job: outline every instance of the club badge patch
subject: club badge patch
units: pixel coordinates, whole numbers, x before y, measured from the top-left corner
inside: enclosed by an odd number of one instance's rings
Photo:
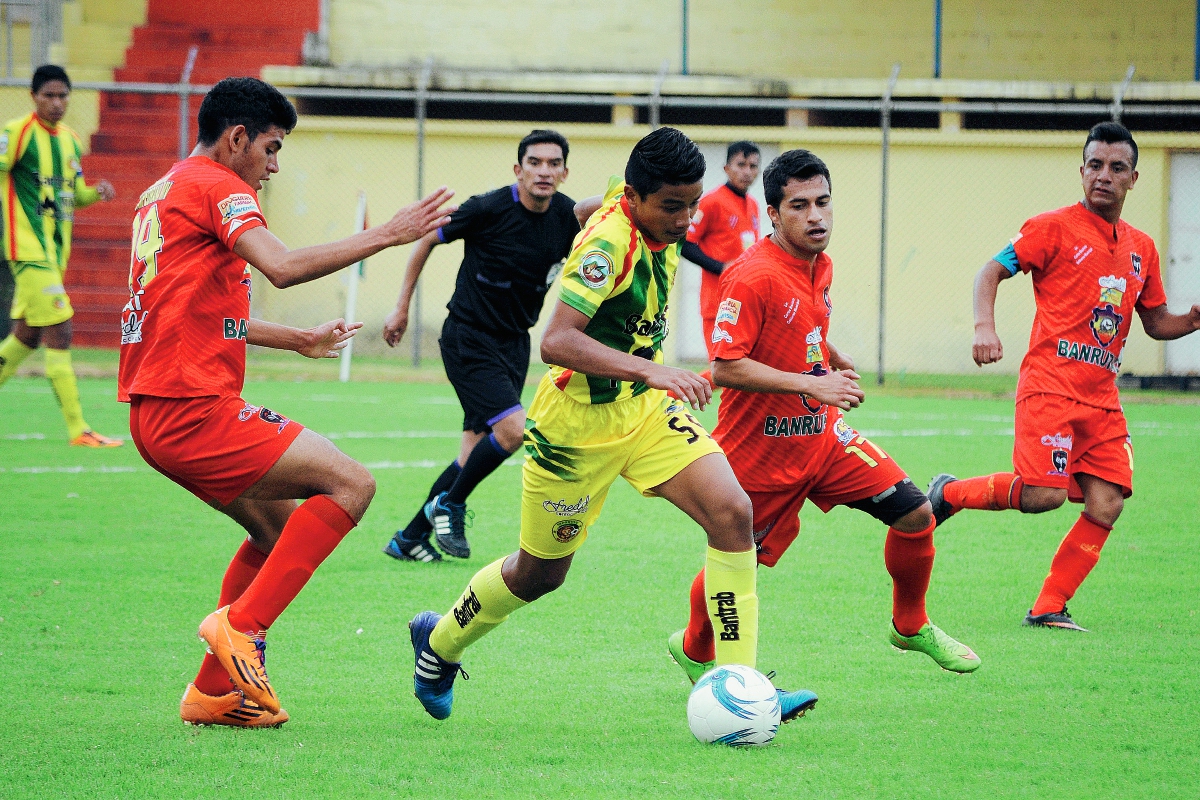
[[[554,524],[552,531],[554,537],[558,542],[566,544],[576,538],[582,532],[582,522],[577,519],[569,519],[560,521]]]
[[[578,269],[578,273],[582,281],[590,288],[599,289],[607,283],[608,278],[613,272],[613,262],[608,253],[602,250],[593,250],[583,255]]]
[[[1090,325],[1091,330],[1096,341],[1103,347],[1107,348],[1115,338],[1123,320],[1123,316],[1117,312],[1112,304],[1106,304],[1101,307],[1094,308],[1092,312],[1092,319]]]

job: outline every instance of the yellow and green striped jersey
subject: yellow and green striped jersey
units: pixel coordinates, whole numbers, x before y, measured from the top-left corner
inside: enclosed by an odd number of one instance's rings
[[[50,129],[32,113],[24,117],[10,121],[0,133],[0,168],[3,184],[0,194],[4,231],[4,256],[7,260],[54,264],[65,270],[69,258],[74,208],[94,203],[100,197],[95,189],[85,184],[81,164],[83,149],[78,134],[62,123]]]
[[[562,272],[561,300],[590,318],[584,333],[605,345],[659,363],[663,363],[662,344],[668,333],[667,304],[679,261],[679,244],[662,245],[646,240],[630,219],[623,194],[624,182],[615,176],[609,180],[603,204],[577,236]],[[607,403],[642,394],[649,388],[643,383],[614,380],[590,376],[552,365],[549,376],[556,386],[578,402],[596,404]]]

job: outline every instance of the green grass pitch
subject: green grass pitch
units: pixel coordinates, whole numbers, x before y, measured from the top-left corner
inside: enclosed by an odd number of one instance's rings
[[[1199,763],[1200,557],[1197,553],[1200,405],[1136,402],[1127,406],[1137,455],[1137,486],[1099,565],[1070,607],[1090,635],[1021,628],[1057,543],[1079,513],[1076,506],[1041,515],[963,513],[941,529],[928,607],[933,621],[978,650],[984,666],[970,677],[941,672],[928,658],[886,645],[891,585],[882,562],[883,526],[856,511],[804,509],[802,534],[777,569],[760,571],[761,624],[760,669],[776,669],[780,686],[813,688],[822,699],[810,716],[784,727],[769,748],[739,751],[699,745],[688,732],[684,711],[689,685],[666,654],[665,637],[685,623],[688,586],[703,557],[702,532],[664,501],[643,499],[619,481],[563,589],[524,609],[468,652],[453,715],[441,724],[427,717],[411,694],[412,655],[405,622],[423,608],[444,612],[477,568],[516,548],[520,470],[515,459],[484,483],[473,498],[472,560],[428,565],[396,563],[379,552],[389,535],[413,513],[431,481],[456,453],[459,412],[448,385],[434,383],[251,382],[244,395],[305,423],[372,468],[380,489],[367,515],[270,632],[270,673],[293,720],[277,731],[188,728],[177,719],[178,699],[202,657],[195,627],[213,606],[223,570],[241,538],[237,527],[144,465],[133,446],[105,452],[68,448],[47,382],[21,376],[0,391],[0,797],[311,797],[884,798],[1195,797]],[[1010,465],[1012,400],[963,398],[938,391],[879,392],[868,387],[868,402],[849,419],[897,459],[920,485],[941,469],[966,477]],[[88,418],[102,433],[127,434],[125,407],[115,403],[113,380],[83,379],[80,383]]]

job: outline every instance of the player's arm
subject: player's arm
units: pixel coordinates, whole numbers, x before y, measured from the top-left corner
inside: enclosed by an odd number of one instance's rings
[[[591,376],[631,382],[641,382],[653,388],[666,390],[702,410],[711,399],[712,391],[707,381],[691,371],[666,366],[606,346],[584,333],[591,318],[565,302],[558,300],[541,342],[540,354],[544,362],[576,371]]]
[[[712,368],[713,380],[717,385],[751,392],[807,395],[823,403],[847,410],[858,407],[866,396],[857,383],[859,375],[851,369],[845,369],[820,376],[800,374],[782,371],[747,357],[731,360],[715,359]]]
[[[1011,277],[1016,273],[1009,266],[991,258],[978,272],[974,284],[973,298],[974,322],[973,359],[978,366],[998,362],[1003,356],[1002,344],[996,331],[995,322],[995,305],[998,286],[1004,280]],[[1011,244],[1004,252],[1012,251]],[[1013,256],[1015,267],[1015,252]]]
[[[407,329],[411,301],[420,275],[433,248],[439,244],[438,232],[434,230],[420,238],[414,246],[407,265],[402,288],[395,308],[386,319],[383,330],[384,341],[393,348],[399,343]]]
[[[301,329],[251,318],[248,322],[246,340],[248,344],[283,350],[290,350],[310,358],[336,358],[364,323],[347,323],[342,319],[333,320],[310,329]]]
[[[73,188],[74,196],[74,206],[80,208],[88,206],[94,203],[98,200],[109,201],[116,197],[115,189],[107,179],[101,179],[93,186],[89,186],[86,182],[81,169],[76,172]],[[83,151],[81,142],[76,135],[74,141],[77,162],[82,160]]]
[[[402,208],[388,222],[336,242],[291,250],[264,226],[250,228],[238,237],[233,248],[236,254],[261,271],[275,287],[284,288],[320,278],[371,256],[390,247],[413,242],[449,222],[449,215],[455,208],[442,206],[454,195],[447,187],[442,187],[425,198]]]
[[[1168,311],[1166,304],[1161,304],[1152,308],[1136,307],[1147,335],[1156,340],[1174,340],[1200,329],[1200,304],[1193,305],[1188,312],[1181,314],[1173,314]]]
[[[704,253],[698,244],[686,239],[681,246],[681,255],[706,271],[719,276],[728,264],[713,258]]]
[[[604,199],[604,195],[595,195],[581,200],[575,203],[574,212],[581,229],[586,227],[587,222],[594,213],[602,206]]]

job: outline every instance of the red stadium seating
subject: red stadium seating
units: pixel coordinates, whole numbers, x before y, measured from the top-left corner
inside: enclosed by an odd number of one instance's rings
[[[105,93],[101,98],[99,127],[91,139],[91,152],[82,162],[90,183],[107,177],[117,190],[118,199],[76,212],[73,252],[65,281],[75,308],[74,343],[78,346],[119,347],[118,313],[128,298],[127,280],[133,208],[141,192],[168,169],[178,156],[179,104],[177,96]],[[300,65],[305,33],[319,27],[319,0],[296,0],[286,3],[243,0],[234,8],[166,0],[149,0],[146,25],[135,29],[132,45],[126,50],[125,65],[115,70],[115,81],[178,83],[189,46],[200,48],[190,82],[210,85],[227,76],[259,75],[265,65]],[[199,96],[190,100],[190,132],[194,144]]]

